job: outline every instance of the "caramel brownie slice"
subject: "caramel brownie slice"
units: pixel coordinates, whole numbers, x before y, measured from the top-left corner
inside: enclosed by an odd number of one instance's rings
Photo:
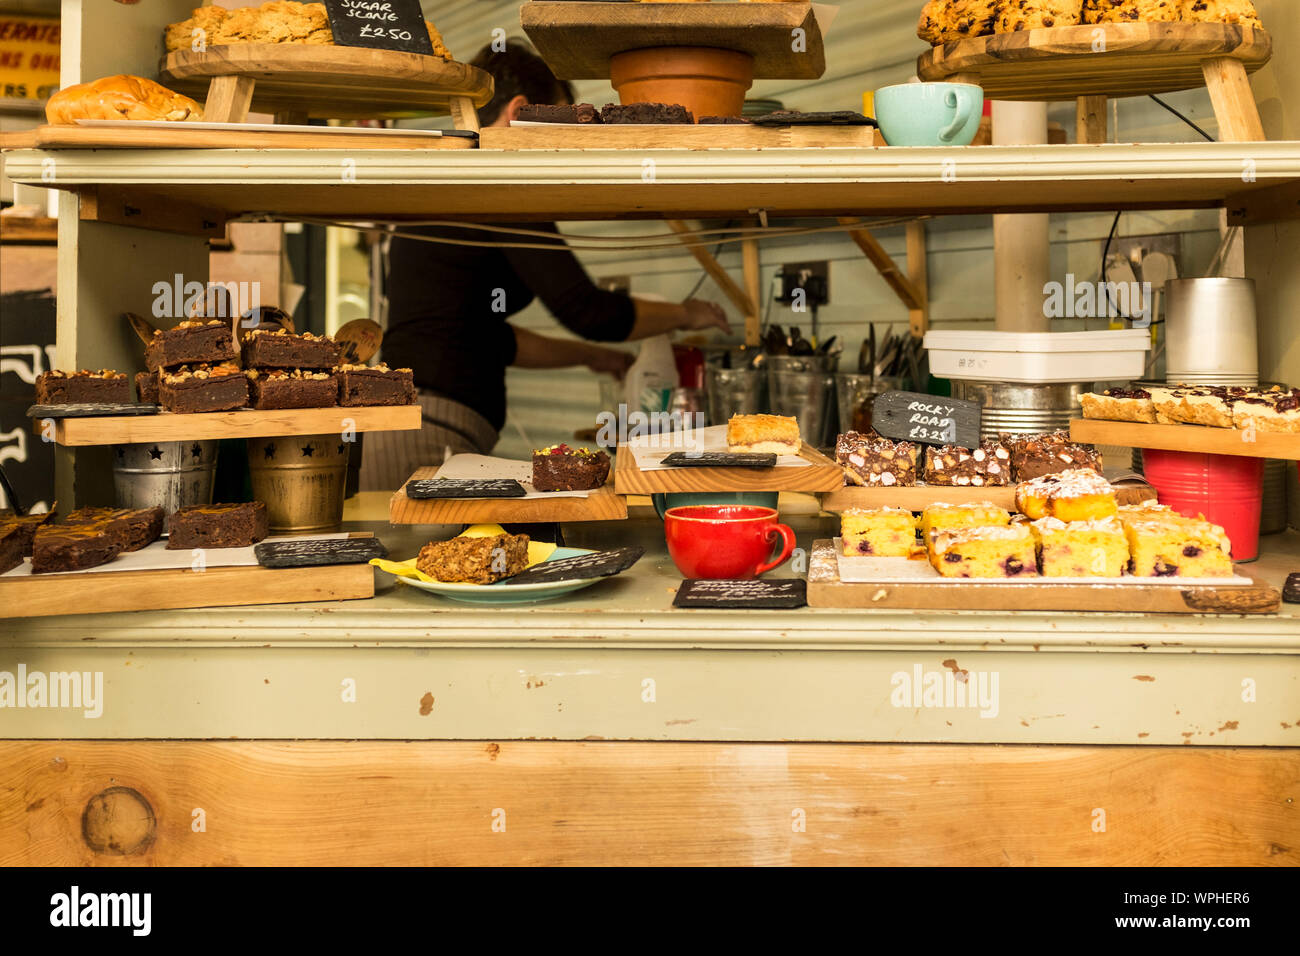
[[[145,356],[146,368],[151,371],[189,364],[216,364],[236,358],[237,354],[231,329],[231,319],[214,318],[183,321],[170,330],[157,330],[146,347]]]
[[[16,524],[0,525],[0,574],[3,574],[21,564],[24,556],[23,547],[23,530]]]
[[[545,492],[562,491],[593,490],[604,485],[608,477],[610,466],[609,456],[603,451],[592,451],[586,447],[575,450],[563,443],[533,452],[532,465],[532,484],[536,490]]]
[[[918,446],[908,442],[894,442],[874,434],[870,436],[851,431],[838,436],[836,444],[836,460],[845,472],[846,484],[873,487],[914,486],[917,480]]]
[[[1010,449],[1002,441],[986,441],[974,450],[950,445],[939,447],[927,446],[925,450],[925,482],[930,485],[975,487],[990,486],[1004,486],[1009,483],[1011,474]]]
[[[338,403],[338,378],[333,372],[302,369],[250,369],[244,372],[249,384],[251,406],[258,410],[331,407]]]
[[[116,557],[122,550],[119,537],[103,523],[84,525],[45,525],[37,529],[33,544],[32,559],[32,573],[43,573],[82,570],[104,564]]]
[[[1066,430],[1047,434],[1011,436],[1003,433],[999,439],[1011,449],[1012,480],[1020,482],[1080,468],[1087,468],[1100,474],[1102,470],[1102,456],[1094,446],[1072,442]]]
[[[293,334],[283,329],[275,330],[256,328],[246,334],[242,342],[243,365],[248,368],[294,368],[331,369],[340,362],[341,347],[329,338],[308,333]]]
[[[519,573],[527,567],[529,539],[527,535],[500,534],[486,537],[459,537],[443,542],[432,542],[423,547],[418,555],[416,567],[421,572],[440,581],[482,584],[490,584]]]
[[[169,535],[167,549],[220,548],[248,547],[266,537],[268,533],[268,517],[265,502],[253,501],[239,504],[220,504],[187,506],[179,509],[170,516],[168,523]]]
[[[175,413],[201,413],[236,409],[248,406],[248,384],[241,370],[234,362],[213,366],[183,366],[176,370],[164,372],[161,377],[160,392],[161,403],[167,411]]]
[[[351,364],[338,366],[335,370],[339,379],[339,406],[391,406],[415,404],[416,398],[412,369],[390,369],[385,363],[373,366]]]
[[[115,536],[122,551],[127,552],[139,550],[161,537],[165,512],[161,507],[134,509],[88,507],[75,510],[65,518],[65,526],[102,526]]]
[[[0,530],[15,526],[18,530],[18,539],[23,556],[31,556],[33,547],[33,540],[37,530],[55,516],[55,511],[52,509],[48,512],[18,516],[11,510],[0,511]]]
[[[72,373],[56,370],[38,374],[35,385],[37,405],[52,405],[92,403],[127,404],[131,403],[131,391],[126,375],[113,370],[82,370]]]

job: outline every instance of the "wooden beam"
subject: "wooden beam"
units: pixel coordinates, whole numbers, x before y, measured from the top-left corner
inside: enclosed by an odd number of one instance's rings
[[[1240,60],[1230,57],[1214,57],[1203,62],[1202,69],[1219,127],[1220,142],[1256,142],[1265,140],[1262,122],[1244,64]]]
[[[1078,96],[1076,103],[1076,139],[1079,144],[1101,144],[1108,141],[1107,96]]]
[[[83,221],[94,221],[206,237],[210,239],[224,239],[226,232],[226,214],[220,211],[170,199],[162,196],[131,191],[129,195],[119,187],[89,186],[79,189],[79,218]]]
[[[909,322],[911,334],[916,337],[923,337],[929,328],[928,278],[926,229],[923,221],[911,221],[906,224],[906,236],[908,271],[913,289],[918,293],[921,303],[919,307],[909,309]]]
[[[868,229],[856,229],[849,232],[849,236],[877,269],[885,280],[909,309],[920,309],[924,307],[924,294],[915,284],[906,272],[902,271]],[[844,225],[853,225],[858,221],[852,218],[839,218],[839,222]]]
[[[752,306],[751,310],[745,314],[745,343],[749,346],[757,346],[761,344],[761,317],[759,313],[762,299],[761,293],[759,243],[757,239],[745,239],[742,243],[743,269],[747,295]]]
[[[481,127],[479,122],[477,110],[471,97],[465,96],[452,96],[449,100],[449,107],[455,130],[479,132]]]
[[[743,317],[758,313],[754,301],[731,277],[704,245],[692,245],[687,248]],[[693,231],[688,224],[681,220],[666,220],[669,227],[679,234],[688,234]]]

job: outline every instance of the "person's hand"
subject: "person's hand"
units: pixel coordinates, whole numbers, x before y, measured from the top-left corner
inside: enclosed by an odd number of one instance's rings
[[[620,350],[592,346],[589,350],[588,357],[585,364],[591,371],[601,374],[609,374],[619,381],[623,380],[628,370],[635,361],[635,356],[630,353]]]
[[[731,329],[723,309],[715,303],[696,299],[689,299],[682,303],[686,313],[686,324],[684,328],[690,330],[704,330],[716,328],[724,332],[730,333]]]

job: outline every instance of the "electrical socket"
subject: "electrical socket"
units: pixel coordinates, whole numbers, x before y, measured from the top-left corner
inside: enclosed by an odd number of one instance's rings
[[[1129,262],[1137,272],[1146,254],[1159,251],[1168,255],[1174,260],[1180,275],[1185,275],[1181,258],[1182,250],[1181,236],[1177,234],[1154,234],[1156,235],[1117,237],[1112,244],[1111,255],[1121,257]]]
[[[777,277],[780,283],[780,289],[775,297],[776,301],[792,305],[796,311],[802,311],[808,308],[826,305],[829,301],[829,261],[815,261],[782,265]]]

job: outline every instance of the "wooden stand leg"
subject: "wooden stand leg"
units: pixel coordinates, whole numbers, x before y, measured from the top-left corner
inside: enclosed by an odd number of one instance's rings
[[[1077,143],[1082,144],[1102,144],[1108,141],[1107,104],[1107,97],[1089,95],[1077,97],[1076,117]]]
[[[210,122],[227,122],[240,123],[246,120],[250,109],[255,83],[253,76],[220,76],[212,78],[204,108],[204,120]]]
[[[1243,62],[1229,57],[1217,57],[1206,60],[1201,66],[1219,127],[1221,142],[1243,142],[1264,141],[1265,137],[1257,104]]]
[[[450,109],[455,128],[464,131],[480,132],[480,127],[477,111],[471,98],[463,96],[452,96],[449,100]]]
[[[742,245],[743,267],[745,286],[749,300],[753,307],[753,311],[745,316],[745,343],[749,346],[761,345],[761,315],[762,303],[760,277],[759,243],[757,239],[744,239]]]
[[[910,281],[920,300],[919,305],[909,308],[909,323],[911,334],[919,338],[924,337],[929,328],[927,254],[926,229],[924,222],[911,221],[906,226],[907,267]]]

